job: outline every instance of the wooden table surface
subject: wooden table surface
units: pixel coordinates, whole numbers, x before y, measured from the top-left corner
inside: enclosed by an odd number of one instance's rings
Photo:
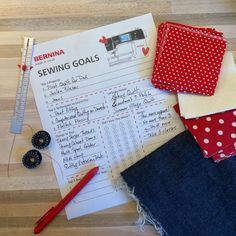
[[[0,127],[0,234],[5,236],[14,235],[32,235],[34,223],[45,211],[60,199],[60,194],[50,159],[45,156],[40,167],[34,170],[29,170],[23,167],[21,163],[22,155],[30,148],[31,130],[28,125],[24,126],[22,134],[16,136],[14,147],[9,162],[9,154],[13,140],[13,135],[9,132],[10,120],[14,106],[18,72],[17,65],[20,61],[21,51],[20,51],[24,36],[35,37],[37,42],[41,42],[93,28],[151,12],[154,17],[156,24],[167,20],[199,26],[210,26],[224,32],[228,42],[228,50],[233,51],[236,58],[236,0],[144,0],[140,1],[124,0],[119,1],[99,0],[39,0],[0,0],[0,7]],[[130,235],[157,235],[151,226],[145,226],[145,233],[143,233],[135,226],[134,222],[137,217],[135,202],[131,203],[72,220],[67,221],[64,211],[56,218],[52,224],[43,231],[41,235],[113,235]],[[40,122],[31,88],[29,88],[25,123],[31,125],[34,132],[41,128]]]

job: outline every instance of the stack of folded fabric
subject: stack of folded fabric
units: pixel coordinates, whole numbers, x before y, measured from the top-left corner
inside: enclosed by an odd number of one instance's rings
[[[226,45],[226,41],[223,37],[223,33],[211,28],[199,28],[170,22],[160,23],[158,30],[158,35],[156,55],[153,72],[152,81],[153,85],[157,88],[178,93],[179,106],[175,108],[185,125],[193,135],[201,148],[206,158],[212,157],[215,162],[218,162],[236,154],[236,115],[236,70],[232,53],[229,52],[225,53]]]
[[[174,92],[187,92],[201,94],[210,96],[214,94],[215,88],[217,83],[226,46],[226,42],[223,37],[223,33],[217,31],[211,28],[200,28],[169,22],[164,22],[158,28],[158,34],[157,47],[152,80],[153,85],[157,88]]]

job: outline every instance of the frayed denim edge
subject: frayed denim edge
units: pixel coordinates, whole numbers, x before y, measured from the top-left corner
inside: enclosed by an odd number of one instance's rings
[[[140,201],[135,195],[134,192],[134,188],[133,186],[132,191],[130,188],[121,176],[118,179],[117,177],[116,186],[119,188],[128,193],[129,196],[135,201],[136,201],[137,211],[139,216],[135,223],[140,229],[143,232],[145,232],[144,225],[147,223],[153,225],[156,231],[162,236],[168,236],[168,233],[165,231],[160,222],[156,221],[150,212]],[[144,209],[145,207],[145,211]]]

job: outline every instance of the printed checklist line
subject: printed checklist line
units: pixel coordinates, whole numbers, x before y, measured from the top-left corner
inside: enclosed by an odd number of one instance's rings
[[[85,192],[83,192],[79,194],[80,196],[83,195],[90,193],[95,192],[99,190],[104,189],[109,187],[110,188],[113,186],[111,185],[108,185],[98,188],[93,189]],[[88,187],[88,184],[87,185]]]
[[[52,116],[52,115],[49,117],[53,118],[57,117],[61,115],[64,115],[66,113],[67,114],[73,112],[77,112],[79,110],[88,108],[93,106],[93,107],[104,103],[102,102],[100,103],[98,103],[83,107],[81,107],[75,106],[79,109],[78,110],[74,110],[66,111],[65,113],[58,115]],[[71,107],[71,104],[67,104],[69,105],[66,105],[62,108],[67,107]]]
[[[105,116],[101,116],[96,118],[83,121],[80,121],[79,124],[80,125],[84,123],[88,123],[93,121],[96,120],[106,117],[108,115],[103,115]],[[73,125],[68,125],[68,126],[56,129],[55,131],[64,130],[69,128],[70,127],[75,127],[79,125],[77,124],[71,124]]]
[[[76,204],[87,201],[94,199],[96,199],[107,195],[112,194],[116,191],[114,189],[114,191],[99,195],[95,196],[96,197],[89,198],[82,200],[76,201],[75,204]]]
[[[92,168],[88,167],[90,168],[81,170],[78,172],[72,174],[66,175],[66,177],[78,175],[81,173],[84,173],[85,171],[85,174]],[[99,168],[100,170],[104,168],[103,167],[107,166],[105,164],[103,165],[99,165]]]

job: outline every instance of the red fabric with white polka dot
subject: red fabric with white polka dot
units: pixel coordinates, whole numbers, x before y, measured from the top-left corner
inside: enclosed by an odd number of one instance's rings
[[[188,26],[170,22],[160,24],[158,28],[158,35],[156,55],[152,79],[152,82],[155,87],[173,92],[187,92],[200,94],[209,96],[214,94],[215,89],[219,76],[221,66],[226,46],[226,42],[223,37],[223,33],[218,32],[214,29],[208,28],[200,28]]]
[[[204,156],[207,158],[211,157],[217,162],[225,159],[231,156],[236,155],[236,110],[233,110],[224,112],[210,115],[192,119],[186,119],[182,117],[181,118],[186,127],[192,134],[199,145],[203,151]],[[174,108],[176,112],[180,115],[179,106],[175,104]]]

